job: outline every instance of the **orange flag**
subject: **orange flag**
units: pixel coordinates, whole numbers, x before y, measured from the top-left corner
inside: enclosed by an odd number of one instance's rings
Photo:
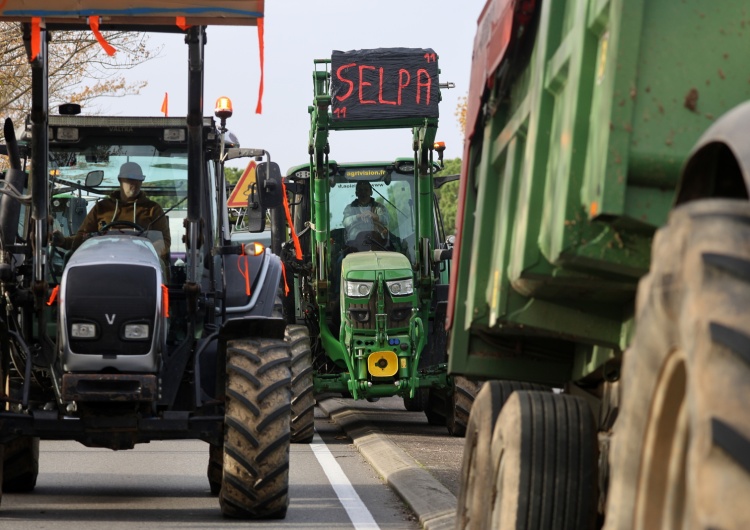
[[[163,112],[166,118],[167,116],[168,118],[168,93],[165,92],[165,94],[161,108],[161,112]]]

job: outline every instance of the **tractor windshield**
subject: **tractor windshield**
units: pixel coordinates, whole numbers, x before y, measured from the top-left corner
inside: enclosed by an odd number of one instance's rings
[[[414,181],[413,175],[402,175],[394,172],[391,181],[343,180],[337,181],[330,191],[330,225],[332,238],[342,245],[358,251],[367,250],[390,250],[403,253],[414,263],[415,234]],[[355,172],[348,170],[347,177]]]
[[[87,213],[97,201],[119,189],[118,177],[121,166],[127,162],[134,162],[139,165],[145,178],[140,189],[150,199],[160,204],[165,212],[174,205],[178,205],[167,214],[171,232],[176,235],[182,232],[182,220],[185,216],[186,204],[183,200],[187,193],[187,152],[171,148],[167,151],[160,151],[157,147],[148,145],[108,145],[74,149],[59,149],[50,151],[49,166],[53,197],[50,212],[54,219],[55,228],[65,235],[74,235]],[[183,252],[181,237],[172,236],[172,252]]]

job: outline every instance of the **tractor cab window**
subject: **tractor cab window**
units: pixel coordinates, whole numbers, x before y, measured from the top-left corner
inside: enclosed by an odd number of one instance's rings
[[[101,200],[107,197],[115,198],[106,213],[111,215],[111,229],[140,232],[151,240],[157,253],[163,257],[169,256],[173,265],[178,259],[184,259],[185,249],[182,240],[182,220],[185,216],[187,189],[187,151],[174,149],[164,150],[148,145],[108,145],[101,146],[58,148],[50,152],[49,167],[51,190],[50,214],[54,225],[50,228],[69,238],[76,236],[88,213]],[[120,184],[119,179],[124,167],[129,176],[140,183],[140,193],[160,206],[167,220],[155,218],[153,203],[150,212],[144,214],[142,198],[137,199],[135,208],[131,205],[127,213],[122,207]],[[167,246],[165,240],[166,235],[171,235],[171,244]],[[163,230],[155,230],[153,225],[159,223]],[[169,227],[167,234],[164,225]]]
[[[331,236],[335,246],[347,252],[375,250],[385,250],[403,253],[414,263],[415,222],[413,177],[409,175],[395,175],[389,183],[376,180],[353,179],[349,180],[339,177],[330,191],[329,201]],[[349,169],[348,174],[356,173]]]

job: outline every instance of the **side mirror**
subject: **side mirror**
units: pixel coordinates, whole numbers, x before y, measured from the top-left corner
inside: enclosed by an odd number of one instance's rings
[[[262,210],[272,209],[283,205],[282,177],[279,165],[273,162],[262,162],[256,166],[256,174],[257,190],[260,206]]]
[[[257,188],[256,184],[252,184],[250,188],[250,195],[245,213],[245,222],[249,232],[261,232],[265,230],[266,214],[265,210],[261,207],[258,199]]]
[[[102,183],[104,176],[104,170],[95,170],[87,173],[85,181],[85,187],[94,187],[98,186]]]

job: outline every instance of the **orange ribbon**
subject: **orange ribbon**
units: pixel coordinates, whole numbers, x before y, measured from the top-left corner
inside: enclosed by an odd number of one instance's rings
[[[161,284],[162,292],[162,314],[165,318],[169,316],[169,294],[167,285]]]
[[[248,297],[251,295],[251,291],[249,275],[249,264],[248,257],[244,251],[244,244],[241,244],[241,254],[243,255],[238,258],[237,265],[240,275],[244,278],[245,282],[245,290]],[[244,258],[244,271],[241,265],[242,261],[243,262],[242,258]]]
[[[285,184],[282,179],[282,187],[283,203],[285,211],[287,222],[291,230],[291,233],[294,244],[295,250],[295,256],[297,260],[303,260],[302,251],[300,242],[294,226],[294,224],[291,215],[288,198]]]
[[[176,23],[177,27],[181,29],[183,31],[185,31],[191,27],[191,25],[187,24],[186,21],[186,17],[182,16],[177,16],[176,19]]]
[[[259,44],[260,62],[260,79],[258,100],[256,110],[256,114],[262,114],[262,100],[264,88],[264,18],[257,18],[257,23]]]
[[[288,284],[286,272],[286,267],[284,263],[284,262],[281,263],[282,267],[282,272],[284,283],[284,288],[285,290],[284,293],[286,297],[288,295],[290,290]]]
[[[116,49],[109,44],[102,35],[99,30],[99,16],[89,16],[89,25],[96,39],[101,46],[108,55],[112,56],[116,53]]]
[[[52,306],[55,302],[57,299],[59,291],[59,285],[57,285],[53,289],[47,302],[45,303],[49,306]]]
[[[38,56],[40,52],[41,44],[41,36],[40,38],[41,30],[40,28],[41,24],[41,17],[32,17],[31,22],[31,53],[30,62],[33,62]]]

